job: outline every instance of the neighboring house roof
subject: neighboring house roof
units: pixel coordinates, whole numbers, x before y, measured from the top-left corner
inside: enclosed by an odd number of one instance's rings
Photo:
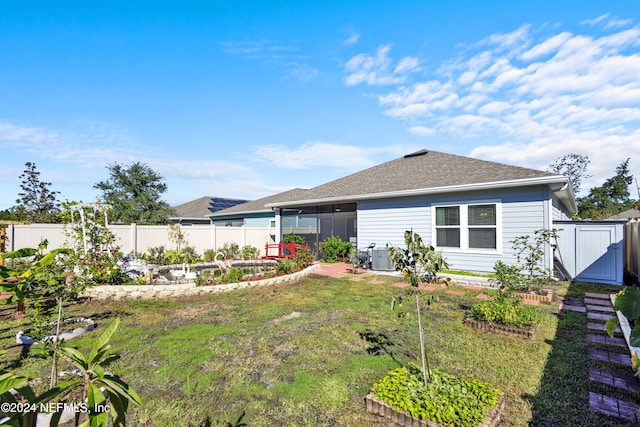
[[[274,211],[270,207],[266,207],[266,204],[285,201],[296,200],[304,194],[307,190],[300,188],[295,188],[290,190],[256,200],[250,201],[222,210],[213,213],[208,215],[209,217],[214,218],[230,216],[237,216],[246,214],[269,213]]]
[[[627,210],[607,218],[609,220],[624,220],[635,219],[640,218],[640,209],[637,209],[633,208],[628,210]]]
[[[569,211],[576,212],[575,200],[569,184],[569,179],[561,175],[515,166],[423,149],[419,151],[307,190],[298,200],[270,203],[267,207],[284,207],[380,198],[499,188],[541,184],[549,185]]]
[[[212,213],[247,202],[247,200],[241,199],[234,199],[206,196],[205,196],[174,207],[176,214],[176,216],[168,218],[172,220],[203,220],[208,218]]]

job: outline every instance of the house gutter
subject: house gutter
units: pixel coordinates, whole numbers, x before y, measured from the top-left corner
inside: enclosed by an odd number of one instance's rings
[[[554,192],[567,208],[573,212],[577,211],[575,201],[572,197],[568,178],[563,176],[558,176],[534,178],[522,180],[513,180],[450,186],[407,190],[364,194],[332,197],[283,202],[277,202],[266,204],[266,207],[274,208],[278,207],[281,208],[305,205],[310,205],[325,204],[329,203],[380,199],[396,197],[405,197],[447,193],[455,193],[479,190],[486,190],[508,188],[537,185],[548,185],[553,193]]]

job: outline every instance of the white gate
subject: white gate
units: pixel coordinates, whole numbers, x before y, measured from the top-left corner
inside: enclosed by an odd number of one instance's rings
[[[624,260],[623,247],[624,222],[603,221],[599,222],[584,222],[554,221],[554,228],[561,229],[558,233],[558,243],[556,255],[569,273],[575,280],[589,282],[621,285],[623,281]]]

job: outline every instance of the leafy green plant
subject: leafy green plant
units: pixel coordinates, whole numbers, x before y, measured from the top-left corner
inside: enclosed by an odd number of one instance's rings
[[[494,264],[494,270],[496,278],[500,286],[501,291],[511,294],[520,291],[529,291],[529,285],[523,275],[522,275],[520,266],[506,264],[500,260]]]
[[[126,426],[126,415],[130,402],[141,407],[142,403],[136,392],[126,383],[117,376],[105,371],[105,367],[111,362],[118,359],[118,355],[109,353],[110,348],[109,341],[120,323],[120,319],[116,318],[113,322],[94,343],[87,357],[77,350],[70,347],[62,347],[55,350],[63,358],[75,366],[80,372],[78,377],[58,384],[37,397],[29,385],[28,378],[10,373],[0,374],[0,394],[5,402],[15,398],[7,392],[12,389],[17,390],[23,398],[34,406],[24,406],[29,409],[39,407],[50,402],[73,405],[77,408],[85,409],[88,414],[88,419],[80,424],[80,412],[76,413],[75,425],[85,427],[107,427],[110,417],[113,426]],[[22,420],[33,416],[33,411],[28,410],[24,412],[8,414],[13,425],[19,425]],[[58,410],[52,419],[52,425],[56,425],[62,414],[63,406],[53,405]],[[106,397],[101,388],[107,391]]]
[[[418,318],[418,326],[421,350],[423,379],[426,384],[427,379],[430,375],[424,340],[424,331],[422,321],[420,297],[420,292],[419,287],[421,283],[435,280],[439,271],[444,268],[448,268],[448,264],[442,256],[441,252],[436,252],[433,246],[424,244],[419,234],[409,230],[404,232],[405,248],[394,247],[387,245],[389,256],[394,265],[395,270],[401,272],[408,281],[415,293]],[[428,301],[431,303],[433,296],[431,295]]]
[[[310,249],[303,247],[301,247],[296,250],[296,254],[293,259],[295,269],[301,270],[307,267],[312,264],[314,260],[314,256]]]
[[[150,263],[160,265],[164,265],[165,261],[165,246],[159,246],[157,247],[152,247],[148,248],[148,254],[145,259]]]
[[[239,259],[241,255],[240,250],[240,248],[238,244],[234,242],[225,242],[220,251],[224,253],[226,258],[232,260]]]
[[[243,259],[248,260],[253,260],[258,258],[259,251],[258,248],[254,247],[250,245],[246,245],[248,246],[244,246],[241,250],[242,256]]]
[[[613,305],[615,310],[620,311],[628,321],[631,328],[629,339],[629,345],[635,347],[640,347],[640,288],[635,285],[626,287],[615,296],[615,300]],[[606,322],[605,327],[609,336],[613,337],[615,330],[620,324],[619,319],[615,317]],[[640,376],[640,365],[637,354],[634,352],[632,359],[632,366],[635,372],[636,376]]]
[[[521,304],[521,298],[511,297],[504,297],[490,300],[481,301],[473,306],[465,315],[468,318],[477,321],[493,322],[517,326],[518,327],[538,325],[541,321],[541,316],[537,307],[529,306]]]
[[[497,404],[501,392],[488,383],[479,381],[471,377],[456,377],[434,370],[430,383],[425,383],[422,379],[418,368],[410,366],[395,369],[373,386],[372,390],[377,398],[397,409],[406,411],[416,418],[433,421],[445,426],[469,427],[476,426],[484,422],[488,411]]]
[[[294,263],[292,260],[288,259],[280,259],[276,267],[276,273],[281,275],[285,274],[284,275],[293,273],[294,267]]]
[[[241,281],[244,275],[242,271],[238,268],[230,268],[225,274],[223,280],[227,283],[236,283]]]
[[[300,244],[304,244],[305,242],[304,238],[298,235],[294,234],[288,234],[283,236],[283,243],[287,244],[292,243]]]
[[[168,239],[176,245],[176,251],[179,253],[182,247],[188,245],[188,234],[185,232],[180,224],[173,224],[169,226],[168,233]]]
[[[186,263],[191,264],[199,261],[199,256],[196,252],[194,247],[188,246],[179,251],[169,250],[164,253],[164,264],[181,264]]]
[[[533,236],[527,235],[517,237],[512,241],[513,247],[517,257],[517,261],[523,263],[523,270],[527,272],[528,280],[534,282],[538,278],[548,278],[551,274],[548,270],[544,269],[541,265],[545,255],[545,250],[550,249],[552,244],[556,241],[559,229],[541,229],[535,230]]]
[[[347,256],[352,245],[350,242],[343,241],[339,236],[332,235],[324,241],[320,243],[320,249],[323,254],[323,259],[327,262],[336,262],[340,256],[343,258]]]
[[[211,262],[215,261],[215,257],[217,253],[217,251],[213,249],[209,249],[205,250],[201,258],[203,262]]]

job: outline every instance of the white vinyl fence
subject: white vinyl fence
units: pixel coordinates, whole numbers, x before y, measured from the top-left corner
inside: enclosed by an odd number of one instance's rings
[[[272,231],[265,227],[223,227],[212,225],[194,225],[181,227],[185,234],[188,246],[193,246],[199,255],[208,249],[218,250],[226,243],[237,243],[241,248],[245,246],[253,246],[259,249],[260,255],[264,255],[265,243],[275,243]],[[121,252],[126,254],[133,253],[141,254],[147,252],[149,248],[163,246],[167,249],[174,249],[174,244],[168,238],[169,225],[151,226],[131,224],[132,225],[109,225],[109,229],[116,235],[116,244]],[[7,238],[6,251],[10,251],[26,248],[37,248],[40,242],[45,239],[49,241],[48,250],[70,245],[64,231],[64,226],[60,224],[9,224],[6,231]]]

